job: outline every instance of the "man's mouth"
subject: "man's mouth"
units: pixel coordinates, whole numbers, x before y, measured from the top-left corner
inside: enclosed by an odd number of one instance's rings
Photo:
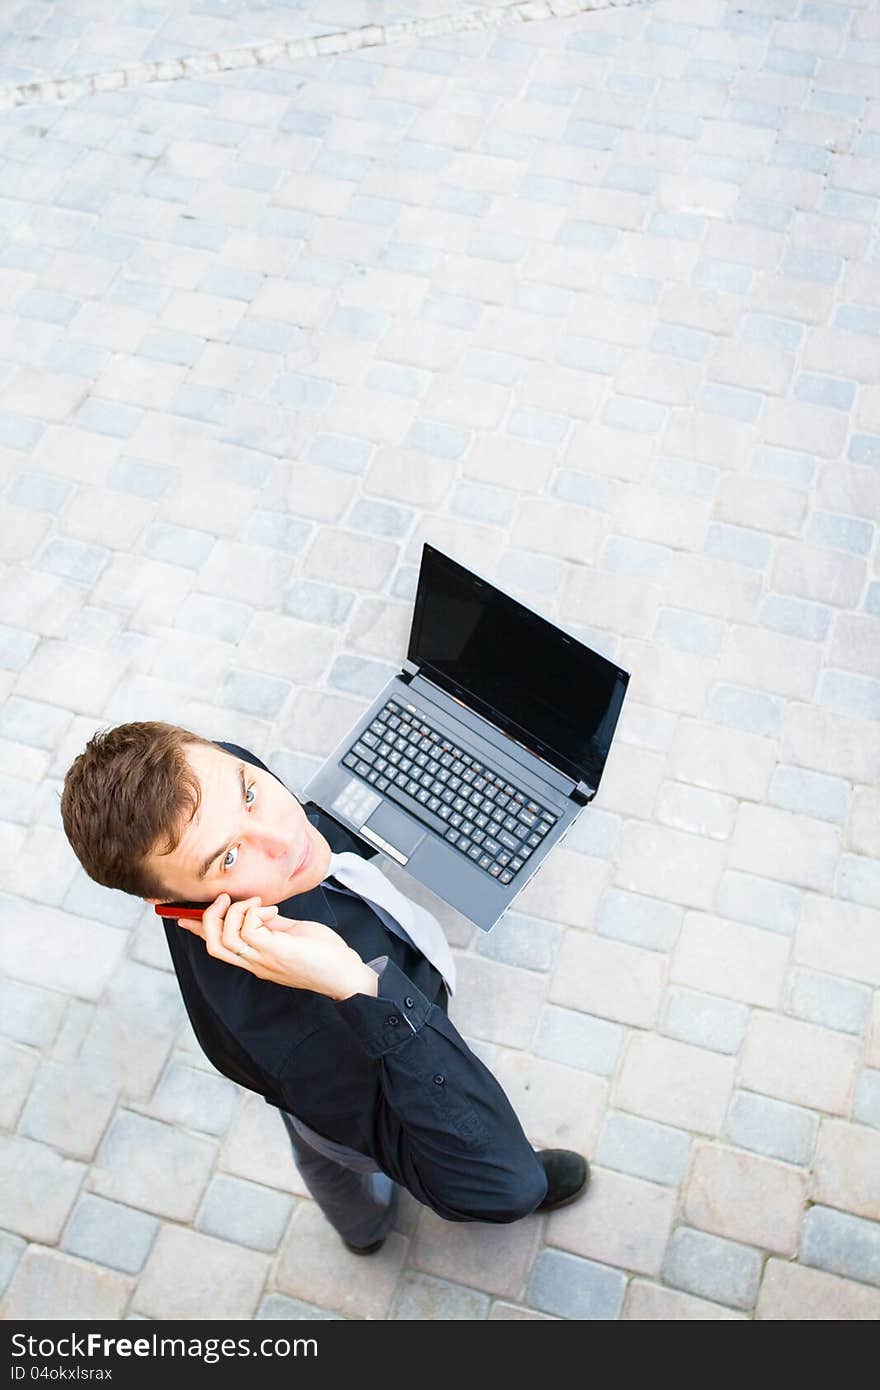
[[[294,868],[290,876],[292,878],[308,866],[311,860],[312,852],[312,846],[311,839],[307,837],[303,854],[301,858]]]

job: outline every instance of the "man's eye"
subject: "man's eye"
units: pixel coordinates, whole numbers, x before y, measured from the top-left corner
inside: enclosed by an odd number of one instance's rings
[[[255,792],[255,784],[250,784],[247,789],[247,792],[245,800],[247,805],[253,804],[252,800],[247,800],[247,796],[252,792],[256,793]]]
[[[229,869],[234,866],[235,859],[231,864],[227,862],[229,854],[234,854],[237,858],[238,851],[237,847],[231,847],[226,853],[222,862],[222,866],[224,870]]]

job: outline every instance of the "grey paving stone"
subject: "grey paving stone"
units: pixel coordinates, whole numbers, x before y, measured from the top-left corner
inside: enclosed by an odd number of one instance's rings
[[[709,703],[709,716],[713,721],[758,734],[773,737],[781,733],[784,711],[783,701],[762,692],[720,683],[713,690]]]
[[[599,810],[592,805],[577,817],[567,833],[565,840],[566,847],[595,857],[610,858],[614,853],[619,837],[621,825],[621,818],[611,813]]]
[[[34,634],[0,624],[0,669],[11,671],[19,671],[27,664],[38,643],[38,637]]]
[[[673,608],[660,608],[654,633],[655,638],[679,650],[713,656],[720,652],[727,632],[726,625],[720,620],[701,614]]]
[[[115,401],[90,396],[76,412],[75,421],[80,428],[99,434],[125,439],[132,435],[143,417],[143,410]]]
[[[197,363],[203,352],[206,345],[205,339],[192,334],[166,329],[153,332],[140,344],[138,351],[142,356],[175,365],[191,367]]]
[[[220,705],[243,711],[261,718],[274,719],[279,715],[288,697],[294,688],[292,683],[272,676],[250,671],[231,671],[226,676],[217,694],[217,700]]]
[[[29,746],[50,750],[56,747],[71,721],[71,715],[67,710],[21,697],[12,695],[7,698],[0,712],[0,736],[11,741],[17,741]]]
[[[620,1112],[609,1111],[605,1119],[596,1150],[596,1161],[603,1166],[664,1185],[677,1186],[682,1181],[688,1164],[691,1144],[690,1136],[683,1131]]]
[[[272,1251],[277,1248],[286,1227],[293,1205],[292,1198],[285,1194],[266,1187],[224,1175],[217,1175],[212,1180],[203,1199],[195,1223],[198,1230],[232,1242],[265,1251]]]
[[[22,1256],[4,1301],[4,1317],[14,1321],[43,1321],[49,1319],[71,1320],[117,1320],[121,1318],[130,1292],[130,1281],[121,1274],[94,1266],[49,1249],[32,1246]]]
[[[189,594],[182,601],[174,616],[174,626],[207,637],[212,637],[224,642],[238,643],[248,628],[254,616],[254,609],[248,605],[229,599],[200,594]]]
[[[771,344],[781,348],[796,349],[803,338],[804,326],[799,323],[765,314],[750,313],[745,315],[742,324],[742,336],[744,340]],[[756,450],[756,454],[760,454],[763,450]],[[770,454],[776,451],[768,450]]]
[[[876,1222],[821,1206],[815,1206],[806,1212],[801,1232],[800,1257],[802,1263],[848,1278],[880,1286],[880,1227]]]
[[[554,495],[578,505],[592,508],[602,511],[611,511],[619,485],[612,480],[599,477],[589,477],[572,471],[560,470],[554,480],[552,490]]]
[[[216,1153],[216,1144],[131,1112],[119,1111],[102,1144],[91,1170],[89,1187],[99,1195],[177,1221],[191,1221],[207,1184]]]
[[[871,1008],[871,991],[866,987],[828,975],[820,974],[796,968],[791,975],[786,997],[788,1010],[795,1015],[808,1021],[849,1033],[862,1034],[867,1027]]]
[[[652,579],[658,577],[664,573],[671,559],[671,551],[666,547],[649,542],[613,536],[606,541],[600,556],[599,567],[611,573],[618,573],[638,578]]]
[[[497,576],[498,583],[528,593],[544,596],[556,593],[562,584],[565,574],[565,564],[558,559],[523,550],[510,550],[505,553],[498,565]]]
[[[674,1038],[726,1054],[736,1055],[744,1041],[749,1015],[747,1006],[713,996],[674,988],[669,991],[663,1016],[662,1031]]]
[[[327,684],[332,688],[363,696],[372,700],[396,672],[397,668],[388,663],[381,662],[364,657],[342,654],[333,661],[327,676]]]
[[[856,384],[831,377],[812,373],[801,373],[794,381],[793,393],[796,398],[814,404],[848,412],[853,403],[856,391]]]
[[[404,1273],[399,1284],[389,1317],[394,1320],[485,1320],[488,1314],[490,1301],[488,1296],[460,1285],[419,1273]]]
[[[791,636],[819,642],[824,641],[830,628],[833,612],[830,608],[804,600],[768,593],[761,606],[759,618],[762,625]]]
[[[836,882],[836,892],[839,897],[871,907],[880,907],[880,863],[867,857],[854,855],[843,855],[840,861]]]
[[[849,803],[849,784],[842,779],[789,766],[776,765],[768,794],[769,803],[812,817],[841,824],[846,819]]]
[[[389,503],[360,498],[354,505],[347,519],[347,524],[354,529],[373,534],[400,538],[405,535],[410,528],[414,515],[413,510]]]
[[[819,1126],[819,1116],[813,1112],[747,1091],[734,1091],[728,1111],[724,1135],[735,1145],[785,1162],[809,1166],[815,1152]]]
[[[204,564],[215,544],[215,537],[205,531],[163,522],[155,522],[147,527],[141,540],[144,553],[160,561],[198,569]]]
[[[6,491],[6,496],[14,505],[26,507],[34,510],[58,513],[73,493],[74,487],[70,481],[37,472],[19,473],[15,476]]]
[[[663,324],[656,328],[648,344],[651,351],[695,361],[703,361],[712,349],[713,340],[710,334],[694,329]]]
[[[0,1032],[17,1041],[37,1048],[48,1047],[56,1036],[66,1001],[64,995],[7,978],[0,980]]]
[[[622,1273],[591,1261],[558,1251],[545,1249],[538,1256],[533,1265],[526,1298],[531,1307],[568,1319],[589,1320],[614,1320],[619,1319],[626,1287],[626,1278]]]
[[[60,325],[68,325],[81,305],[77,300],[44,289],[34,288],[15,304],[15,311],[18,315]]]
[[[132,1208],[86,1194],[81,1197],[73,1211],[61,1239],[61,1248],[71,1254],[131,1274],[139,1273],[149,1253],[159,1227],[156,1219]]]
[[[753,422],[761,411],[762,398],[758,393],[746,391],[739,388],[710,384],[701,387],[698,397],[698,407],[709,414],[717,415],[745,422]]]
[[[854,1121],[876,1128],[880,1128],[880,1070],[866,1069],[860,1073],[856,1085],[853,1104],[852,1117]]]
[[[599,934],[651,949],[662,951],[670,949],[678,938],[684,916],[682,907],[667,902],[614,888],[607,888],[601,898],[596,919],[596,929]]]
[[[781,267],[781,273],[784,277],[829,284],[833,284],[839,280],[843,267],[843,261],[840,256],[813,248],[801,247],[792,247],[785,254]]]
[[[47,1244],[57,1240],[80,1187],[86,1168],[84,1164],[61,1157],[50,1147],[23,1137],[0,1136],[0,1227],[12,1233]]]
[[[562,928],[552,923],[514,911],[508,911],[489,933],[481,934],[477,944],[477,951],[481,955],[513,965],[540,971],[547,971],[551,969],[555,961],[562,935]]]
[[[684,1227],[679,1227],[671,1237],[663,1267],[663,1277],[666,1283],[690,1293],[736,1308],[748,1309],[754,1306],[761,1277],[762,1257],[758,1251],[747,1246]]]
[[[27,1244],[25,1240],[6,1232],[0,1232],[0,1297],[4,1293],[13,1275]]]
[[[0,444],[6,448],[30,451],[44,433],[46,426],[42,422],[10,414],[0,414]]]
[[[704,548],[705,553],[719,558],[755,568],[763,569],[769,561],[771,550],[771,542],[769,536],[740,527],[717,523],[708,528]]]
[[[850,441],[847,456],[852,462],[873,466],[880,463],[880,437],[874,435],[854,434]]]
[[[818,696],[819,703],[840,714],[875,721],[880,719],[880,681],[842,671],[826,670],[821,678]]]
[[[234,1085],[225,1078],[199,1068],[188,1067],[178,1062],[172,1062],[158,1086],[150,1107],[157,1117],[194,1130],[218,1136],[226,1133],[234,1115],[239,1094]]]
[[[605,1076],[613,1074],[623,1041],[623,1029],[618,1025],[572,1010],[546,1004],[541,1013],[533,1047],[536,1055]]]
[[[50,1144],[70,1157],[91,1160],[116,1104],[117,1094],[112,1083],[75,1062],[67,1063],[43,1061],[31,1088],[19,1122],[20,1134]]]
[[[457,485],[450,499],[450,508],[454,513],[478,520],[507,526],[511,523],[516,507],[516,496],[505,489],[472,482],[461,481]]]
[[[355,600],[355,594],[351,591],[305,580],[296,580],[284,593],[284,613],[324,626],[341,626],[349,615]]]
[[[333,434],[316,434],[307,453],[308,460],[324,467],[332,468],[351,473],[363,473],[374,451],[373,446],[364,441]]]
[[[267,546],[293,554],[301,553],[314,531],[314,526],[297,518],[278,512],[256,511],[251,514],[243,533],[243,539],[248,543]]]
[[[806,539],[814,544],[827,546],[866,555],[871,551],[874,537],[874,526],[869,522],[850,517],[832,515],[827,513],[813,512],[806,533]]]
[[[404,442],[407,447],[425,453],[448,459],[458,459],[465,453],[472,438],[470,431],[458,429],[451,426],[427,421],[417,421],[411,427]]]
[[[294,1321],[305,1320],[343,1320],[341,1315],[278,1293],[272,1293],[264,1297],[255,1316],[255,1320],[290,1320]]]
[[[110,560],[111,553],[108,547],[91,545],[70,538],[54,536],[49,539],[37,557],[35,563],[38,568],[65,578],[88,584],[94,583]]]

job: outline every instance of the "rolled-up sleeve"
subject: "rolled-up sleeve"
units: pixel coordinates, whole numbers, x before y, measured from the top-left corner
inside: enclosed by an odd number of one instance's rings
[[[379,974],[378,996],[357,993],[334,1005],[361,1047],[380,1067],[385,1102],[400,1124],[400,1137],[395,1153],[397,1171],[389,1174],[445,1219],[463,1221],[510,1222],[532,1212],[547,1192],[544,1171],[499,1083],[467,1045],[442,1009],[431,1003],[394,962],[383,956],[367,963]]]

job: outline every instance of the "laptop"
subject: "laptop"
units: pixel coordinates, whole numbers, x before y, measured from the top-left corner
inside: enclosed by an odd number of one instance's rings
[[[428,543],[424,542],[406,660],[305,787],[304,796],[393,861],[486,932],[510,906],[598,790],[628,684],[629,673]]]

